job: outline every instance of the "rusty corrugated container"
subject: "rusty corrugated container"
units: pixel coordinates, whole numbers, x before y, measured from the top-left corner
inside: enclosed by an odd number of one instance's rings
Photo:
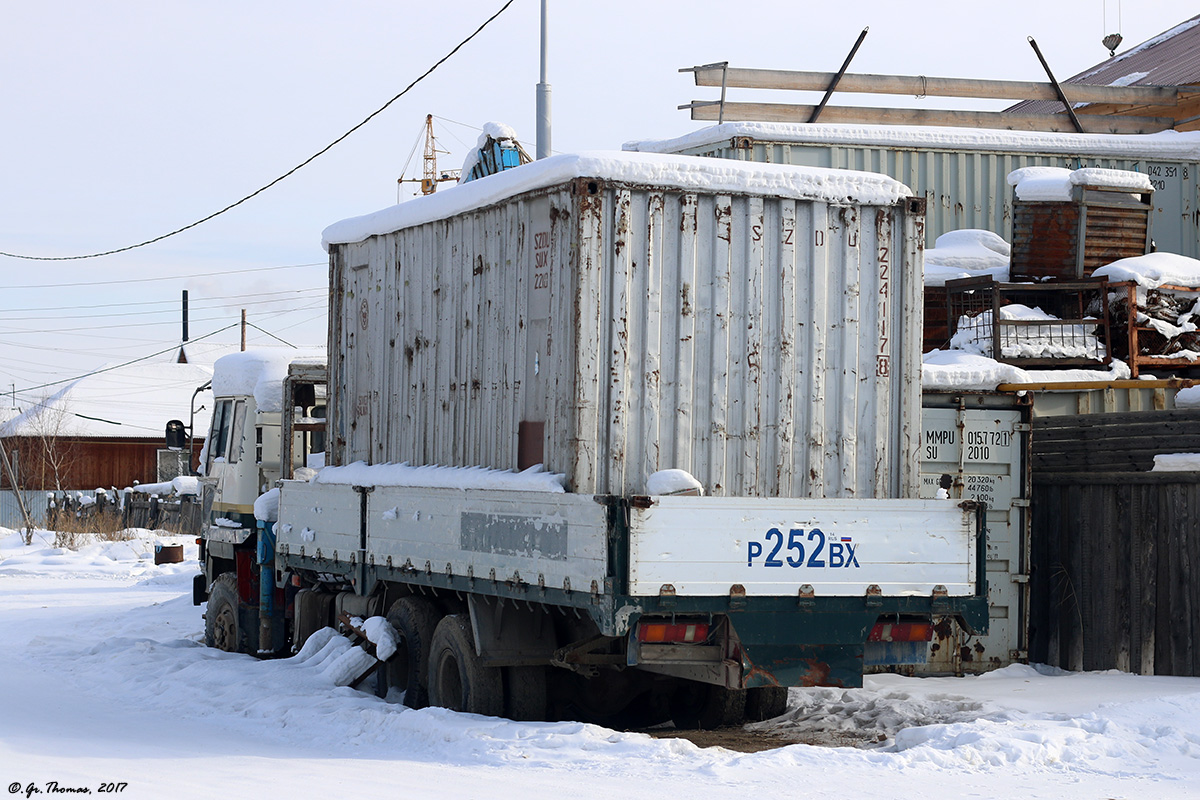
[[[615,153],[592,157],[555,157],[328,229],[334,294],[331,300],[330,463],[401,462],[515,469],[538,463],[567,475],[569,492],[641,494],[650,473],[667,468],[687,469],[715,496],[886,497],[916,496],[919,436],[921,251],[924,202],[906,198],[907,188],[882,176],[688,158]]]
[[[1143,255],[1151,250],[1151,196],[1149,192],[1136,194],[1087,186],[1075,186],[1070,202],[1024,201],[1014,198],[1011,267],[1010,277],[1012,281],[1067,280],[1089,277],[1095,269],[1123,258]]]
[[[1200,212],[1197,208],[1197,170],[1200,166],[1200,132],[1141,135],[1115,135],[934,128],[911,126],[813,125],[762,123],[728,123],[706,128],[677,139],[628,143],[626,149],[726,158],[747,161],[851,169],[886,174],[906,184],[927,201],[926,231],[929,243],[948,231],[969,228],[986,229],[1013,242],[1013,197],[1006,180],[1010,172],[1027,166],[1050,166],[1074,170],[1089,167],[1140,172],[1148,176],[1154,188],[1152,226],[1156,249],[1200,258]]]

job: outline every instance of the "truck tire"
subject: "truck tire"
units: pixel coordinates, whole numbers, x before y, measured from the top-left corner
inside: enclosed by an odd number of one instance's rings
[[[760,722],[780,716],[785,713],[787,708],[788,692],[787,687],[770,686],[746,689],[745,717],[748,722]]]
[[[670,699],[670,710],[675,727],[680,730],[695,729],[709,730],[724,727],[741,726],[745,719],[746,689],[733,689],[692,681],[684,680],[677,686]]]
[[[511,666],[503,668],[505,701],[504,714],[510,719],[517,721],[546,721],[548,698],[548,683],[547,668],[543,666]]]
[[[235,573],[222,573],[213,583],[210,589],[207,608],[205,612],[205,645],[227,652],[248,652],[247,632],[243,630],[239,616],[239,599],[237,589],[237,579]]]
[[[386,666],[387,685],[404,691],[404,704],[411,708],[418,709],[426,707],[429,702],[428,682],[430,649],[439,614],[433,603],[425,598],[408,596],[395,600],[387,614],[387,619],[400,637],[400,648]]]
[[[500,669],[486,666],[475,652],[474,641],[468,617],[462,614],[445,616],[438,624],[434,632],[430,649],[428,686],[430,705],[463,712],[492,716],[501,716],[504,710],[503,683]]]

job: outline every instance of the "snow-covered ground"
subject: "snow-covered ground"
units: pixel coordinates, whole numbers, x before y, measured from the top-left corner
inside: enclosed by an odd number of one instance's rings
[[[1024,798],[1200,798],[1200,679],[1134,676],[1112,672],[1075,674],[1019,665],[976,678],[909,679],[896,676],[869,677],[863,690],[792,690],[788,714],[762,727],[809,740],[859,742],[859,748],[793,744],[751,755],[577,723],[518,723],[433,709],[414,711],[335,684],[329,669],[343,640],[302,658],[264,662],[203,648],[201,610],[192,606],[190,592],[196,561],[154,567],[151,531],[132,542],[93,544],[76,552],[52,549],[53,535],[42,533],[30,548],[11,532],[0,531],[0,784],[12,795],[51,795],[50,783],[99,793],[108,784],[128,798],[295,797],[412,797],[781,798],[1019,797]]]

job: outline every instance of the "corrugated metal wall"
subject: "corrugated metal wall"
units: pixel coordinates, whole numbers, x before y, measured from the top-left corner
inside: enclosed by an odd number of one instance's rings
[[[758,196],[714,195],[611,185],[587,179],[500,205],[334,249],[333,382],[331,397],[334,460],[516,467],[520,423],[544,425],[542,459],[550,470],[566,472],[572,492],[643,493],[646,476],[661,468],[686,468],[714,494],[732,496],[915,497],[919,407],[919,279],[922,204],[859,208]]]
[[[0,489],[0,528],[7,528],[15,530],[23,528],[25,524],[15,492],[11,489]],[[46,491],[21,491],[21,497],[34,525],[45,525],[46,509]]]
[[[753,141],[749,148],[735,148],[729,143],[684,149],[682,153],[763,162],[860,170],[885,174],[901,181],[927,200],[927,235],[930,246],[939,235],[951,230],[974,228],[990,230],[1012,242],[1012,189],[1007,183],[1007,175],[1015,169],[1030,166],[1053,166],[1074,169],[1093,167],[1136,171],[1147,174],[1156,189],[1152,197],[1154,207],[1153,234],[1158,250],[1200,258],[1200,215],[1197,208],[1197,163],[1089,155],[1085,153],[1063,155],[924,148],[902,149],[893,147]]]

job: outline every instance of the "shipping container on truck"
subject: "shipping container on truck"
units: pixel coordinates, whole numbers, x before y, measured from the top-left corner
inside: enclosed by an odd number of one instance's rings
[[[919,500],[922,203],[886,176],[654,155],[607,153],[553,157],[327,229],[331,266],[327,466],[313,481],[282,481],[277,522],[260,533],[273,539],[273,572],[294,648],[335,609],[388,616],[404,644],[385,672],[410,703],[530,718],[655,719],[712,726],[781,713],[788,685],[861,685],[864,654],[883,649],[895,660],[924,656],[934,613],[981,632],[987,624],[982,505],[968,500]]]

